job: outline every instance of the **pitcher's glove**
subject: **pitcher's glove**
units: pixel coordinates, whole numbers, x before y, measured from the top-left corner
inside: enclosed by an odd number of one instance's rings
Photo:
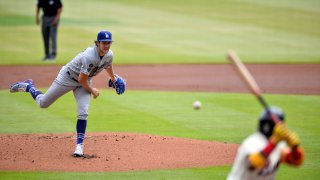
[[[115,89],[117,94],[120,95],[124,93],[125,91],[126,81],[121,77],[117,75],[115,75],[116,77],[116,81],[114,82],[110,79],[109,78],[108,86],[113,88]]]

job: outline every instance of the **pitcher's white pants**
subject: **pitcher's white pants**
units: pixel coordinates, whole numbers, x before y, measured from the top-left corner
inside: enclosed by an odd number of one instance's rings
[[[46,108],[50,106],[52,104],[60,97],[72,90],[77,103],[78,115],[78,119],[87,120],[88,114],[89,104],[90,106],[91,95],[88,91],[81,86],[65,86],[61,85],[54,81],[45,94],[41,94],[36,97],[36,101],[40,107],[41,108]]]

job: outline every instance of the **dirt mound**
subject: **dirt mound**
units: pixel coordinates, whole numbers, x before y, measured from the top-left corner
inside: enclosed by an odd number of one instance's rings
[[[142,134],[122,133],[88,133],[85,142],[85,151],[86,157],[76,158],[72,157],[75,144],[75,134],[24,134],[20,135],[4,134],[0,134],[0,170],[7,170],[39,171],[94,172],[105,172],[118,171],[141,170],[166,169],[201,167],[228,165],[232,163],[235,156],[238,145],[234,144],[182,138],[158,136]]]

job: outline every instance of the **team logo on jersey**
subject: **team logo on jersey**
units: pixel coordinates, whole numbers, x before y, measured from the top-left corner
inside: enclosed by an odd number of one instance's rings
[[[90,73],[93,67],[93,64],[89,64],[89,68],[86,70]]]

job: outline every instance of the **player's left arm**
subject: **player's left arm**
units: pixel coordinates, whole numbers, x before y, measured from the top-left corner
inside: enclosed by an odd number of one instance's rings
[[[109,76],[114,83],[116,81],[116,77],[114,73],[112,64],[110,65],[106,68],[106,71]]]
[[[289,147],[284,148],[281,153],[281,161],[290,165],[299,166],[303,163],[304,159],[304,151],[300,144],[300,139],[297,133],[293,132],[289,132],[286,137],[286,141]]]
[[[281,157],[281,161],[285,163],[290,165],[299,166],[303,163],[304,159],[304,151],[300,144],[300,140],[298,135],[294,132],[290,132],[287,136],[286,139],[286,141],[289,146],[282,150]]]
[[[117,94],[120,95],[124,93],[126,88],[126,83],[125,79],[118,75],[114,74],[113,69],[112,63],[111,65],[109,65],[106,69],[106,71],[110,77],[109,81],[108,82],[108,86],[113,88],[115,89]]]

